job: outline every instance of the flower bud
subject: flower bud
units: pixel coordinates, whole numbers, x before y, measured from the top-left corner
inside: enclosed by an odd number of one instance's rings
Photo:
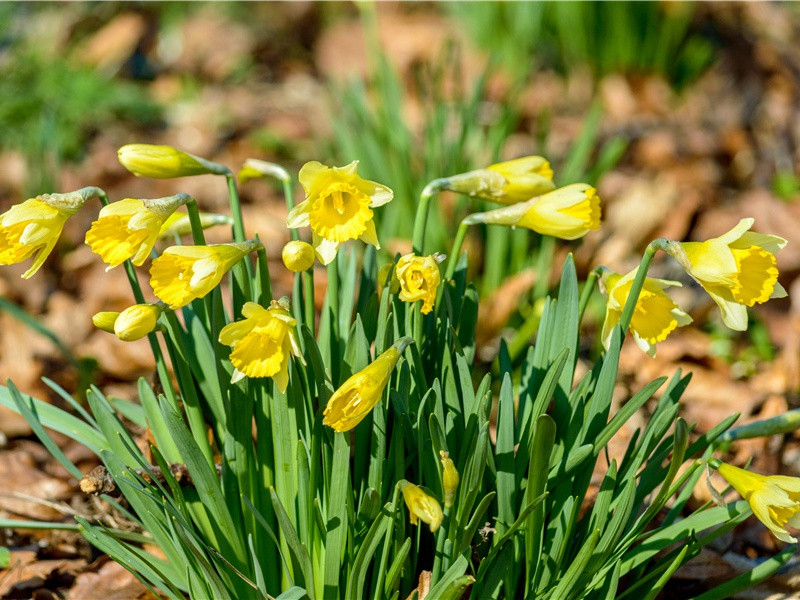
[[[309,244],[302,241],[291,241],[285,245],[282,251],[282,259],[287,269],[296,273],[308,270],[313,266],[315,258],[314,248]]]
[[[165,145],[137,144],[128,144],[118,149],[118,160],[128,170],[136,176],[160,179],[165,179],[207,174],[214,174],[223,175],[228,173],[228,169],[222,165],[206,160]]]
[[[156,328],[157,320],[163,311],[163,308],[157,304],[137,304],[129,307],[120,313],[114,324],[113,331],[118,338],[124,341],[134,341],[140,339],[150,333]]]
[[[459,482],[459,474],[448,452],[441,450],[440,453],[443,470],[442,479],[444,494],[444,505],[446,509],[453,505]]]
[[[95,314],[92,318],[94,326],[99,329],[110,333],[114,333],[114,324],[120,314],[119,312],[109,311],[103,311]]]
[[[553,173],[548,161],[538,156],[530,156],[494,164],[484,169],[480,169],[449,177],[442,180],[445,189],[503,204],[515,204],[550,191],[554,189]]]

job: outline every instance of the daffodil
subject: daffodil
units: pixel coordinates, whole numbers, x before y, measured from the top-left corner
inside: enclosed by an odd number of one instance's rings
[[[384,390],[403,350],[412,342],[411,338],[405,337],[399,340],[369,365],[346,380],[331,396],[324,411],[323,423],[338,432],[344,432],[352,429],[371,412],[374,407],[380,400]]]
[[[289,376],[289,359],[292,354],[303,361],[301,351],[297,341],[295,331],[296,321],[289,314],[289,304],[285,297],[278,301],[273,301],[268,309],[252,302],[245,303],[242,310],[243,320],[228,324],[220,330],[219,342],[232,348],[230,359],[234,369],[232,384],[246,376],[252,378],[271,377],[279,391],[284,392],[288,384]]]
[[[99,196],[104,193],[97,187],[87,187],[73,192],[46,194],[32,198],[13,206],[0,216],[0,265],[7,265],[19,263],[36,254],[32,266],[21,276],[27,279],[38,271],[56,244],[66,221],[79,210],[88,199]]]
[[[436,298],[436,292],[441,280],[438,263],[444,259],[443,255],[417,256],[409,253],[398,260],[394,273],[400,284],[399,298],[403,301],[408,302],[424,301],[420,312],[427,314],[431,312]]]
[[[441,179],[442,188],[502,204],[513,204],[531,199],[554,189],[553,172],[548,161],[539,156],[529,156],[495,164],[484,169],[480,169]]]
[[[463,222],[468,225],[479,223],[529,228],[541,234],[570,240],[579,238],[600,227],[600,201],[595,189],[587,184],[579,183],[563,187],[529,200],[491,211],[469,215]]]
[[[786,245],[787,241],[777,236],[749,232],[754,223],[754,218],[741,219],[737,226],[721,236],[702,242],[669,242],[666,249],[681,265],[709,294],[719,307],[725,324],[732,329],[742,331],[747,328],[747,308],[774,298],[786,296],[786,292],[778,282],[778,270],[775,254]]]
[[[460,478],[457,470],[448,452],[441,450],[440,452],[442,467],[442,482],[444,493],[444,507],[448,508],[453,505]]]
[[[287,242],[282,251],[282,260],[287,269],[296,273],[306,271],[312,267],[315,259],[315,255],[313,247],[306,242],[298,240]]]
[[[693,320],[663,291],[670,286],[681,286],[679,282],[646,277],[636,305],[631,322],[631,329],[636,344],[651,357],[655,356],[657,343],[665,340],[668,335],[678,327],[688,325]],[[606,315],[602,331],[603,344],[608,350],[614,328],[619,322],[638,268],[624,275],[608,271],[603,280],[607,297]]]
[[[174,310],[185,306],[193,300],[204,296],[217,286],[226,272],[248,254],[259,247],[260,243],[256,241],[210,245],[206,246],[175,246],[167,248],[162,255],[153,261],[150,268],[151,286],[156,296]]]
[[[228,175],[228,170],[223,166],[165,145],[139,144],[128,144],[118,149],[118,160],[127,170],[137,176],[161,179],[165,179],[207,174]]]
[[[796,543],[797,539],[787,531],[786,525],[800,529],[800,478],[787,476],[767,476],[744,470],[711,458],[710,463],[750,505],[754,514],[778,539],[787,543]]]
[[[417,486],[405,480],[401,480],[397,485],[402,493],[409,512],[409,519],[412,524],[417,524],[419,520],[428,524],[432,533],[436,532],[441,525],[443,518],[443,512],[441,507],[437,500],[427,494]]]
[[[187,194],[180,194],[170,197],[155,199],[136,199],[130,198],[104,206],[86,234],[86,244],[108,264],[107,271],[130,259],[136,267],[142,265],[152,250],[164,224],[177,208],[191,199]]]
[[[386,204],[393,199],[393,192],[388,187],[360,178],[357,173],[357,160],[344,167],[328,167],[316,161],[305,163],[299,173],[299,180],[305,191],[306,199],[291,210],[287,218],[289,228],[311,226],[314,249],[321,262],[326,265],[333,260],[340,244],[351,239],[359,239],[380,248],[373,217],[373,208]]]
[[[158,239],[172,239],[176,236],[182,236],[191,233],[191,223],[188,215],[180,212],[174,212],[165,220],[158,234]],[[232,217],[228,215],[200,212],[199,218],[202,229],[206,229],[218,225],[232,225],[233,221]]]
[[[116,321],[120,314],[118,311],[104,311],[103,312],[99,312],[93,315],[92,320],[95,327],[103,331],[110,333],[114,333],[114,326]]]
[[[159,304],[154,304],[144,303],[131,306],[120,312],[114,323],[114,332],[117,337],[124,341],[134,341],[142,338],[156,329],[157,325],[157,321],[163,311],[163,306]]]

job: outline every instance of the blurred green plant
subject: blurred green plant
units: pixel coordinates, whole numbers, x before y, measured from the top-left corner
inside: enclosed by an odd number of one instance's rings
[[[598,78],[614,73],[632,74],[661,74],[678,90],[698,78],[714,60],[715,48],[711,38],[692,27],[696,6],[689,2],[657,2],[623,1],[611,2],[585,1],[581,2],[497,2],[444,3],[451,13],[462,19],[478,44],[497,55],[504,67],[520,78],[529,77],[536,68],[548,66],[568,72],[582,65],[588,66]]]

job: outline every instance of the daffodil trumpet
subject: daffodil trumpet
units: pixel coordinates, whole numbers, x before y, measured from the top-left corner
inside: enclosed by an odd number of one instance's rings
[[[103,202],[107,202],[107,197],[104,191],[91,185],[73,192],[45,194],[27,200],[12,207],[0,216],[0,265],[7,265],[19,263],[35,255],[32,266],[21,276],[26,279],[34,275],[41,267],[55,246],[67,220],[78,212],[87,200],[97,197]]]

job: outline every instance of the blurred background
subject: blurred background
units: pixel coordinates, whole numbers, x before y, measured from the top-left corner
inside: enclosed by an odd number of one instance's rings
[[[428,180],[528,154],[541,154],[551,160],[559,186],[580,180],[596,185],[603,200],[603,227],[577,243],[548,248],[535,234],[497,229],[471,231],[466,245],[482,301],[478,358],[490,369],[501,335],[522,347],[536,318],[537,302],[556,280],[566,252],[574,252],[580,276],[599,263],[623,272],[635,266],[646,244],[656,236],[685,240],[716,237],[747,215],[756,218],[756,230],[789,239],[777,260],[789,298],[758,307],[744,335],[723,328],[714,305],[667,260],[655,263],[654,274],[685,281],[676,298],[699,325],[672,334],[651,361],[630,343],[622,359],[619,396],[679,367],[696,373],[687,393],[686,419],[703,431],[735,411],[746,420],[771,416],[800,405],[800,307],[798,303],[800,264],[800,27],[800,6],[792,3],[548,2],[311,3],[101,2],[48,3],[0,2],[0,211],[37,194],[97,185],[114,200],[189,192],[206,212],[226,211],[225,181],[209,176],[167,181],[135,179],[117,163],[116,148],[131,142],[164,143],[238,169],[248,156],[281,163],[293,174],[309,159],[339,165],[358,158],[361,175],[393,187],[396,199],[376,216],[386,256],[409,251],[414,208],[420,191]],[[134,398],[136,377],[153,377],[148,342],[126,343],[91,327],[93,312],[122,309],[132,302],[121,268],[108,272],[82,241],[100,206],[88,206],[69,222],[56,250],[37,277],[21,281],[25,266],[0,268],[0,375],[12,376],[19,389],[45,399],[54,395],[39,379],[44,375],[79,393],[90,381],[101,385],[108,395]],[[280,247],[289,240],[280,188],[258,180],[242,186],[246,225],[267,243],[279,294],[291,291],[291,278],[280,263]],[[445,194],[435,200],[426,250],[448,252],[456,224],[476,203]],[[777,472],[780,460],[800,471],[798,445],[761,441],[737,445],[740,457],[757,454],[756,467]],[[22,419],[2,411],[0,433],[11,446],[0,457],[0,471],[8,482],[14,451],[45,460],[26,444],[30,431]],[[603,303],[600,297],[589,309],[585,356],[599,352],[593,333],[602,325]],[[225,228],[207,234],[212,242],[228,240]],[[539,277],[537,267],[553,264],[553,278]],[[41,462],[41,481],[57,480]]]

